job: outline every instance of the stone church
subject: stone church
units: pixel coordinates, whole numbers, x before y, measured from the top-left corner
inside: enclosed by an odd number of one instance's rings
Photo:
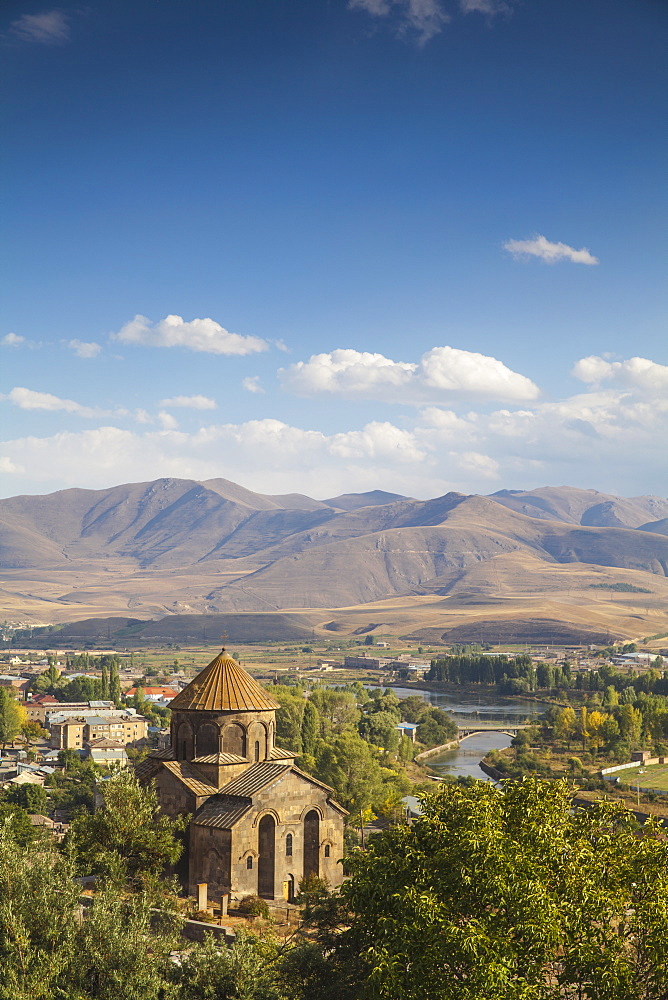
[[[346,810],[333,799],[333,789],[295,767],[295,754],[275,746],[275,713],[279,704],[224,650],[171,702],[171,748],[153,752],[135,768],[141,785],[154,784],[162,811],[169,815],[190,814],[188,849],[188,892],[194,896],[198,883],[207,883],[209,896],[215,899],[228,892],[233,899],[255,894],[268,899],[293,899],[301,878],[313,873],[327,879],[332,887],[342,882],[343,829]]]

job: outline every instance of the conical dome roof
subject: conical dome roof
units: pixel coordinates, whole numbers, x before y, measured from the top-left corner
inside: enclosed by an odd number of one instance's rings
[[[206,667],[168,704],[171,710],[234,711],[259,711],[274,710],[280,707],[268,694],[223,648],[220,654]]]

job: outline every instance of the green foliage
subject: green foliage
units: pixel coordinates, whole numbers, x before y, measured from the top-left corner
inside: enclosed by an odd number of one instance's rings
[[[283,1000],[285,995],[277,984],[276,959],[279,951],[276,943],[266,938],[259,938],[238,929],[235,941],[231,948],[220,948],[216,946],[212,937],[208,937],[203,945],[192,950],[184,958],[178,975],[179,989],[177,994],[178,1000]]]
[[[259,916],[264,918],[268,918],[270,914],[269,906],[264,899],[256,895],[247,895],[237,904],[237,909],[240,914],[250,916]]]
[[[30,821],[28,812],[16,804],[6,800],[0,803],[0,827],[8,841],[12,841],[17,845],[24,847],[32,843],[38,835],[36,830]]]
[[[522,655],[511,658],[505,655],[488,655],[470,653],[450,656],[433,660],[427,677],[428,681],[447,682],[458,685],[477,684],[491,684],[504,685],[513,680],[525,680],[528,684],[533,675],[533,668],[530,656]]]
[[[421,697],[414,694],[399,702],[399,708],[401,715],[401,721],[413,723],[417,723],[429,707],[428,703]]]
[[[370,714],[365,714],[360,721],[359,726],[360,735],[369,742],[392,752],[396,751],[399,745],[400,735],[399,731],[396,727],[398,720],[397,713],[386,711],[377,711]]]
[[[147,879],[160,873],[166,866],[176,864],[183,847],[178,836],[183,826],[179,821],[173,821],[159,812],[157,797],[153,791],[141,787],[133,773],[124,770],[100,784],[105,804],[93,814],[81,813],[74,817],[68,835],[68,842],[75,854],[81,874],[112,875],[135,887],[144,885]]]
[[[338,801],[347,808],[356,812],[386,800],[393,788],[402,787],[402,779],[396,772],[383,766],[379,759],[380,753],[353,731],[346,731],[326,741],[320,741],[316,750],[316,776],[335,789]]]
[[[426,746],[437,746],[456,738],[458,731],[458,727],[452,716],[448,713],[436,707],[430,707],[421,717],[417,732],[417,739]]]
[[[271,689],[271,695],[279,703],[280,707],[276,713],[276,740],[277,744],[298,754],[302,753],[302,721],[306,701],[300,688],[281,685],[274,685]]]
[[[315,705],[308,699],[304,705],[301,728],[301,741],[303,754],[313,755],[315,750],[316,743],[320,735],[320,719],[318,711]]]
[[[444,785],[423,800],[425,815],[410,827],[398,827],[373,839],[367,851],[354,854],[347,861],[352,876],[340,892],[352,916],[327,964],[329,977],[351,963],[363,963],[356,997],[380,1000],[400,997],[412,1000],[556,1000],[560,998],[595,1000],[658,1000],[668,991],[668,969],[664,959],[668,925],[668,845],[651,822],[639,839],[623,807],[600,801],[587,810],[572,809],[569,787],[565,782],[544,783],[534,779],[508,785],[502,794],[488,783]]]
[[[353,692],[334,688],[318,688],[311,692],[310,700],[318,711],[321,720],[323,735],[334,733],[341,733],[347,728],[356,726],[360,718],[360,713],[357,706],[357,700]]]
[[[39,785],[31,784],[22,784],[24,785],[13,786],[5,791],[5,801],[15,804],[28,813],[33,814],[44,814],[47,807],[47,794],[44,788]]]
[[[616,592],[631,593],[643,593],[647,594],[652,592],[651,590],[628,583],[617,582],[610,584],[605,583],[595,584],[589,584],[587,589],[593,589],[608,590]]]

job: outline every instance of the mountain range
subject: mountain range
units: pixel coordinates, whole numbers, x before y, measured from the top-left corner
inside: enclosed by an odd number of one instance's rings
[[[292,609],[341,609],[406,598],[502,601],[514,596],[588,591],[587,600],[608,588],[652,593],[643,599],[648,612],[668,595],[668,500],[651,496],[624,498],[568,487],[516,491],[506,490],[487,496],[452,493],[426,501],[380,491],[317,500],[300,494],[263,495],[221,478],[201,482],[168,478],[98,490],[69,489],[44,496],[18,496],[0,501],[0,548],[6,617],[15,617],[21,609],[35,620],[58,621],[85,617],[92,613],[154,618],[167,613],[261,613]]]

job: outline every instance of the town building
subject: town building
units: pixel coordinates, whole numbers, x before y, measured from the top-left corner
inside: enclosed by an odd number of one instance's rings
[[[49,720],[52,747],[59,749],[82,749],[86,743],[102,738],[115,741],[124,746],[128,745],[135,746],[146,740],[148,733],[148,721],[145,717],[128,712],[101,715],[89,714],[78,716],[56,717]]]
[[[95,712],[99,714],[107,714],[115,712],[122,714],[126,713],[128,709],[116,710],[113,701],[103,700],[70,703],[60,702],[50,694],[38,695],[31,699],[20,703],[28,715],[29,720],[36,721],[48,727],[49,721],[52,715],[73,716]]]
[[[89,741],[84,749],[84,757],[88,757],[96,764],[107,767],[114,765],[123,767],[128,764],[128,757],[123,744],[117,741],[104,738],[99,738]]]
[[[293,900],[300,880],[311,873],[324,878],[334,887],[342,882],[343,827],[346,810],[334,800],[332,789],[295,766],[295,754],[275,746],[277,702],[224,650],[171,702],[170,749],[155,751],[135,768],[141,784],[154,784],[162,810],[169,815],[190,814],[187,887],[194,896],[200,883],[207,883],[209,896],[215,900],[225,893],[237,898],[256,894],[267,899]]]

